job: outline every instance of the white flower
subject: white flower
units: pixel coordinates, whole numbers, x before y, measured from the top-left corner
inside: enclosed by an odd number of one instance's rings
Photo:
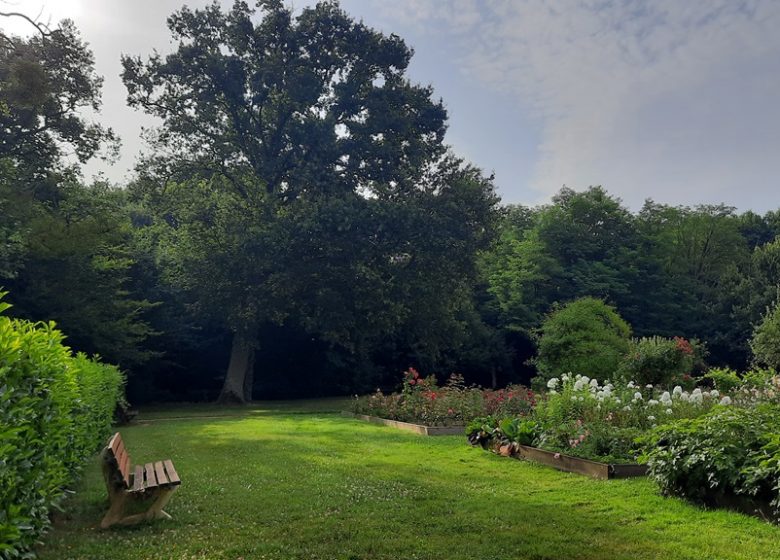
[[[596,396],[599,401],[603,401],[606,396],[606,393],[603,391],[598,391],[598,392],[596,395]]]
[[[596,389],[597,389],[599,385],[597,379],[592,379],[589,384],[591,388]]]
[[[661,395],[660,400],[660,402],[667,406],[671,405],[671,401],[672,403],[670,392],[666,391]]]
[[[581,391],[586,385],[586,384],[582,379],[578,379],[574,384],[574,390],[577,391]]]
[[[578,400],[577,396],[574,396],[574,394],[571,398],[572,401],[577,402]]]
[[[569,374],[566,374],[566,373],[561,376],[561,380],[564,381],[564,382],[569,380]]]
[[[718,391],[714,389],[712,390],[711,390],[709,394],[713,399],[717,399],[720,395]]]
[[[729,396],[725,396],[721,399],[720,404],[723,405],[730,405],[732,402],[730,397]]]
[[[659,401],[654,399],[650,399],[648,402],[648,405],[653,406],[658,405],[659,403]]]
[[[651,384],[647,384],[646,387],[648,389],[652,389],[653,387],[653,385]]]
[[[551,378],[547,383],[547,387],[552,390],[556,388],[559,382],[560,381],[556,378]]]
[[[575,380],[578,380],[582,378],[582,375],[581,374],[577,374],[575,377]]]
[[[671,415],[673,413],[672,409],[668,408],[670,409],[666,409],[666,413],[667,415]]]
[[[620,398],[616,397],[615,399],[615,403],[617,404],[621,404],[622,402]]]
[[[581,378],[584,384],[588,384],[591,381],[589,377],[587,376],[582,376]]]
[[[650,420],[651,422],[656,420],[656,417],[652,415],[649,415],[648,418],[649,422]]]
[[[643,400],[643,397],[641,393],[637,391],[637,392],[634,393],[633,400],[635,401],[639,401]]]
[[[625,405],[622,410],[628,412],[632,411],[630,405]]]
[[[580,402],[584,401],[584,397],[583,396],[579,396],[578,398]]]
[[[678,385],[674,387],[673,391],[673,395],[678,396],[679,396],[682,394],[683,390],[681,386]]]
[[[689,393],[686,391],[681,394],[680,397],[682,401],[687,402],[689,401],[691,397]]]
[[[629,381],[627,385],[627,388],[634,388],[636,387],[633,381]]]
[[[557,391],[552,389],[547,392],[552,395],[558,394],[557,393]]]

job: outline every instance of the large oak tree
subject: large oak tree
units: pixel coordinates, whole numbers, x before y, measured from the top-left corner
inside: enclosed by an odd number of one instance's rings
[[[412,84],[405,75],[413,52],[396,35],[384,35],[347,16],[336,2],[322,2],[295,15],[278,0],[263,0],[254,9],[240,0],[227,13],[216,3],[202,10],[180,9],[167,22],[179,46],[171,55],[122,58],[129,104],[161,118],[164,124],[151,136],[152,155],[144,160],[135,189],[155,211],[161,258],[171,280],[191,294],[195,306],[233,332],[233,344],[221,401],[243,401],[250,398],[259,327],[268,322],[292,322],[352,354],[361,354],[405,325],[419,329],[421,342],[431,353],[444,334],[423,318],[453,318],[474,274],[474,255],[489,240],[496,198],[489,180],[448,155],[443,142],[447,113],[430,88]]]

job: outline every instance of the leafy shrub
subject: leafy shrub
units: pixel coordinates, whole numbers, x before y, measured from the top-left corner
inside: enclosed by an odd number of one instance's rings
[[[760,365],[776,369],[780,369],[780,306],[776,305],[769,310],[761,322],[755,329],[750,342],[750,346],[756,363]]]
[[[682,380],[683,376],[691,373],[695,358],[695,345],[683,338],[677,337],[671,339],[655,336],[635,339],[630,342],[629,349],[622,361],[620,367],[620,376],[626,380],[633,380],[641,385],[650,384],[668,385],[675,381]]]
[[[604,379],[613,377],[629,347],[630,327],[617,313],[614,308],[598,299],[588,297],[576,300],[551,313],[542,324],[538,341],[538,355],[536,362],[541,378],[545,380],[564,373],[573,372]]]
[[[516,445],[534,445],[539,431],[538,424],[530,418],[510,417],[499,419],[490,416],[474,419],[467,425],[466,432],[467,438],[472,445],[479,445],[485,448],[498,448],[508,445],[512,446],[509,453],[516,451]]]
[[[109,430],[112,414],[122,389],[122,376],[115,367],[91,361],[83,355],[72,356],[70,350],[62,344],[63,336],[51,323],[31,323],[0,316],[0,467],[0,558],[14,558],[24,556],[49,523],[48,512],[61,500],[65,488],[73,481],[86,457],[95,451]],[[0,312],[9,307],[0,301]]]
[[[731,392],[740,387],[743,381],[735,370],[726,367],[724,368],[712,368],[705,374],[704,378],[711,381],[716,389],[722,392]]]
[[[740,495],[773,503],[776,513],[780,513],[780,442],[778,438],[780,431],[780,407],[769,404],[761,404],[755,407],[719,407],[699,418],[682,420],[659,427],[644,439],[646,451],[643,458],[647,463],[651,478],[657,482],[664,494],[684,497],[703,504],[716,505],[724,498],[734,495]]]
[[[500,417],[527,414],[535,402],[533,393],[523,386],[512,386],[499,390],[487,390],[474,386],[466,387],[462,376],[453,374],[444,386],[438,387],[435,377],[423,378],[415,369],[411,368],[405,372],[400,392],[385,395],[379,391],[371,395],[354,398],[352,411],[357,414],[371,415],[394,420],[432,425],[462,425],[476,418],[492,415]]]

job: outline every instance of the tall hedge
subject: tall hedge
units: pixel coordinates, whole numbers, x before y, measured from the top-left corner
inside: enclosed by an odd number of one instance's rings
[[[87,457],[97,450],[109,432],[114,409],[122,395],[123,379],[117,367],[91,360],[81,354],[74,356],[63,343],[63,336],[52,323],[32,323],[0,315],[0,559],[23,558],[49,524],[49,512],[63,497],[65,488],[74,481]],[[0,314],[9,306],[0,301]]]

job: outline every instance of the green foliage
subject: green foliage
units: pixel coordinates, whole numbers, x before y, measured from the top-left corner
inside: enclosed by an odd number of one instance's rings
[[[670,339],[654,336],[631,340],[627,353],[620,364],[620,376],[626,381],[632,380],[641,385],[652,384],[660,384],[665,386],[680,379],[685,375],[690,375],[695,361],[696,353],[696,344],[679,337]]]
[[[25,554],[49,524],[49,510],[58,505],[66,487],[74,481],[85,459],[99,447],[109,430],[115,406],[121,395],[122,377],[115,367],[89,360],[83,355],[72,356],[70,350],[62,345],[63,335],[50,323],[32,323],[0,316],[0,466],[0,554],[2,558],[16,558]],[[0,311],[6,306],[0,302]]]
[[[701,418],[682,420],[658,428],[644,440],[646,452],[644,456],[650,475],[657,483],[664,494],[681,496],[697,502],[711,505],[731,495],[743,495],[767,502],[771,501],[780,514],[780,477],[777,435],[780,430],[780,409],[776,406],[763,404],[753,408],[718,408]]]
[[[704,378],[711,380],[717,390],[725,393],[729,393],[736,389],[742,384],[742,380],[736,371],[726,367],[727,368],[712,368],[705,374]]]
[[[776,305],[767,312],[760,324],[756,327],[750,341],[750,345],[755,361],[760,365],[766,366],[770,368],[780,369],[780,306]]]
[[[589,297],[574,301],[552,312],[542,324],[538,341],[538,357],[536,361],[541,377],[545,379],[567,372],[572,372],[608,380],[614,377],[622,359],[629,347],[630,327],[617,313],[614,308],[598,299]]]

